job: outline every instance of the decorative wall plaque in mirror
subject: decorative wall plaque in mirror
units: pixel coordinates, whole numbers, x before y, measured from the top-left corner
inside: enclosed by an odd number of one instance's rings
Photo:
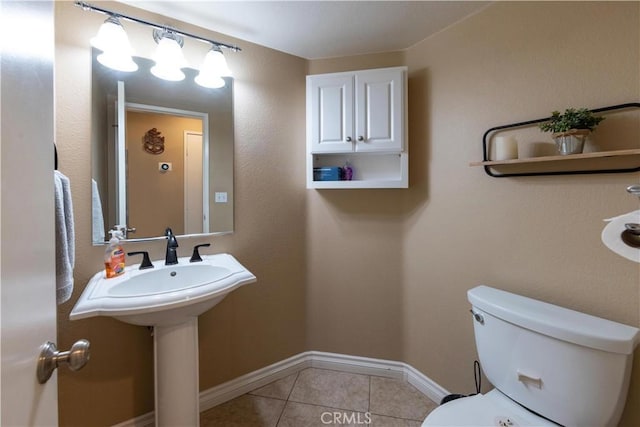
[[[226,86],[218,89],[204,88],[193,82],[197,70],[183,69],[186,75],[184,81],[172,82],[158,79],[148,71],[154,62],[145,58],[133,57],[140,69],[132,73],[115,71],[100,64],[96,59],[98,51],[92,49],[92,148],[93,244],[102,244],[109,239],[108,231],[115,226],[126,230],[126,239],[132,240],[164,237],[165,228],[171,227],[176,235],[227,233],[233,231],[233,153],[234,149],[233,110],[233,79],[225,78]]]

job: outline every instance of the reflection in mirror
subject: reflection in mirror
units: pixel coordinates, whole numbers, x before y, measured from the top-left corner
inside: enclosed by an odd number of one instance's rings
[[[125,103],[126,127],[125,148],[127,163],[133,166],[127,170],[124,191],[119,196],[118,205],[122,205],[126,213],[127,225],[130,229],[136,228],[134,233],[128,233],[129,237],[157,235],[158,230],[163,230],[170,224],[175,234],[197,234],[209,232],[208,213],[208,154],[208,147],[202,146],[206,137],[203,133],[209,118],[206,114],[139,104]],[[169,194],[169,197],[158,197],[159,194]]]
[[[108,230],[116,226],[127,230],[126,239],[163,238],[165,227],[171,227],[176,235],[211,233],[225,233],[233,231],[233,131],[232,78],[225,78],[226,86],[218,89],[203,88],[194,83],[195,70],[185,69],[186,78],[180,82],[171,82],[158,79],[148,72],[153,62],[145,58],[133,57],[140,69],[133,73],[118,72],[105,67],[95,60],[98,52],[94,48],[92,68],[92,148],[93,244],[102,244],[109,239]]]

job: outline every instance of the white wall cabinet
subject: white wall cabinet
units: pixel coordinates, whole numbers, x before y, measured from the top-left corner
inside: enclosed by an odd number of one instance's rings
[[[389,68],[307,76],[307,188],[408,188],[408,154],[406,141],[407,103],[407,67]],[[352,181],[315,181],[313,171],[315,167],[344,167],[347,161],[354,170]]]

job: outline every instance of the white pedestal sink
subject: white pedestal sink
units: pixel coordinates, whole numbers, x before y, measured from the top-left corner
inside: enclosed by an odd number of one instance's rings
[[[155,416],[157,427],[182,425],[187,426],[199,426],[199,415],[198,316],[211,308],[219,302],[231,291],[243,285],[255,282],[257,278],[229,254],[202,256],[203,262],[190,263],[188,258],[179,258],[177,265],[164,266],[164,261],[155,261],[153,269],[139,270],[137,265],[127,267],[124,274],[116,278],[106,279],[103,271],[92,277],[70,314],[70,319],[74,320],[98,316],[109,316],[130,324],[154,327]]]

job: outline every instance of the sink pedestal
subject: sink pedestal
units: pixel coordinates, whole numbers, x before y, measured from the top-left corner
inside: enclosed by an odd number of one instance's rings
[[[199,426],[199,365],[198,342],[198,317],[191,317],[188,321],[176,325],[154,326],[154,363],[155,385],[155,427],[184,426]]]

